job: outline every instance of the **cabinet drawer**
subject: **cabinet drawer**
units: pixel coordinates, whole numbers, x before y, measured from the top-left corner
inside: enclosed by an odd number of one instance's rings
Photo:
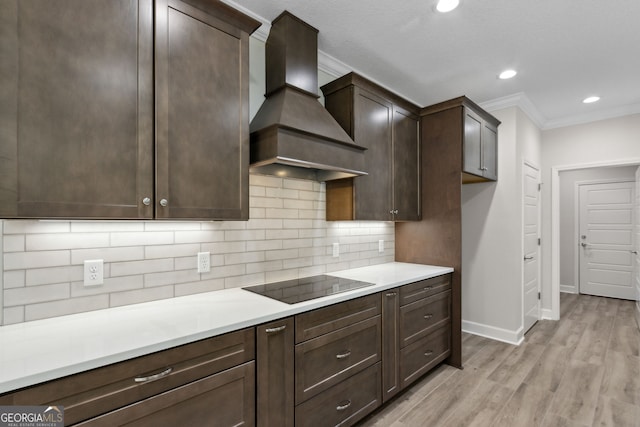
[[[381,405],[381,393],[380,389],[381,379],[381,373],[380,362],[372,366],[296,407],[296,426],[308,427],[327,426],[339,426],[344,427],[353,425],[376,408]]]
[[[38,405],[53,404],[65,407],[65,423],[72,424],[102,414],[146,398],[254,359],[255,355],[254,329],[250,328],[177,347],[73,375],[0,396],[0,405]],[[142,381],[145,376],[149,381]]]
[[[93,427],[129,426],[134,427],[177,426],[255,426],[255,365],[253,361],[168,391],[79,424],[76,426]]]
[[[370,365],[380,361],[381,337],[381,316],[377,316],[297,345],[295,351],[296,381],[296,403],[298,404],[323,391]]]
[[[418,300],[438,293],[451,288],[451,274],[447,274],[416,282],[400,287],[400,305],[402,306]]]
[[[432,331],[450,322],[450,297],[451,291],[446,291],[404,306],[400,308],[400,346],[403,347],[412,343],[423,337]]]
[[[296,343],[311,339],[380,314],[381,310],[381,305],[380,298],[375,294],[321,308],[313,311],[297,315],[295,319],[296,339]]]
[[[450,353],[450,327],[446,326],[433,332],[424,338],[402,349],[400,353],[400,372],[402,384],[402,388],[404,388],[446,358]]]

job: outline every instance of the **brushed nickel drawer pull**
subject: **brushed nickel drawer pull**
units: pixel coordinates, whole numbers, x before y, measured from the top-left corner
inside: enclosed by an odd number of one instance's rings
[[[397,293],[395,292],[388,292],[390,293],[386,293],[387,298],[388,297],[392,297],[397,295]]]
[[[428,291],[433,289],[433,286],[426,286],[425,288],[424,286],[424,291]]]
[[[336,408],[337,411],[342,411],[346,409],[351,406],[351,400],[345,400],[347,401],[340,402]]]
[[[425,316],[424,314],[424,319],[428,319],[427,320],[432,318],[433,316],[433,314],[426,314]]]
[[[147,376],[134,378],[135,383],[142,383],[151,381],[156,380],[165,376],[169,375],[172,371],[173,369],[170,367],[159,373]]]
[[[344,359],[350,356],[351,352],[348,350],[344,352],[336,355],[336,359]]]
[[[267,333],[274,333],[282,331],[286,329],[286,325],[284,325],[280,326],[271,328],[266,328],[265,331]]]
[[[433,351],[429,350],[423,354],[425,355],[423,356],[427,357],[431,356],[433,353]]]

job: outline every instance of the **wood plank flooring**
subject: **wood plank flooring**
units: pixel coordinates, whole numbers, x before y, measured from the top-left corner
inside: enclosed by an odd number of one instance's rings
[[[573,427],[595,426],[640,427],[640,334],[634,316],[634,302],[585,295],[561,294],[561,321],[540,321],[526,334],[524,343],[519,347],[469,334],[463,334],[463,371],[447,365],[441,365],[407,390],[361,422],[358,427],[516,426]]]

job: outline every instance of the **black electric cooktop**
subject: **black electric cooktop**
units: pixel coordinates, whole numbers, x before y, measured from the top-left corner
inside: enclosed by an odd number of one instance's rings
[[[288,304],[293,304],[343,292],[373,285],[373,283],[364,282],[325,275],[314,276],[247,287],[242,288],[244,289]]]

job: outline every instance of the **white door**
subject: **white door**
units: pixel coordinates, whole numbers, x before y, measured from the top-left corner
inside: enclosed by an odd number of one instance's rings
[[[539,234],[540,215],[539,200],[539,170],[525,163],[523,167],[523,298],[524,332],[528,331],[540,318],[539,280],[540,274],[540,257]]]
[[[634,244],[634,221],[635,181],[592,184],[583,184],[579,186],[579,236],[578,240],[580,259],[580,276],[579,281],[580,293],[624,299],[635,299],[634,276],[635,249]]]

